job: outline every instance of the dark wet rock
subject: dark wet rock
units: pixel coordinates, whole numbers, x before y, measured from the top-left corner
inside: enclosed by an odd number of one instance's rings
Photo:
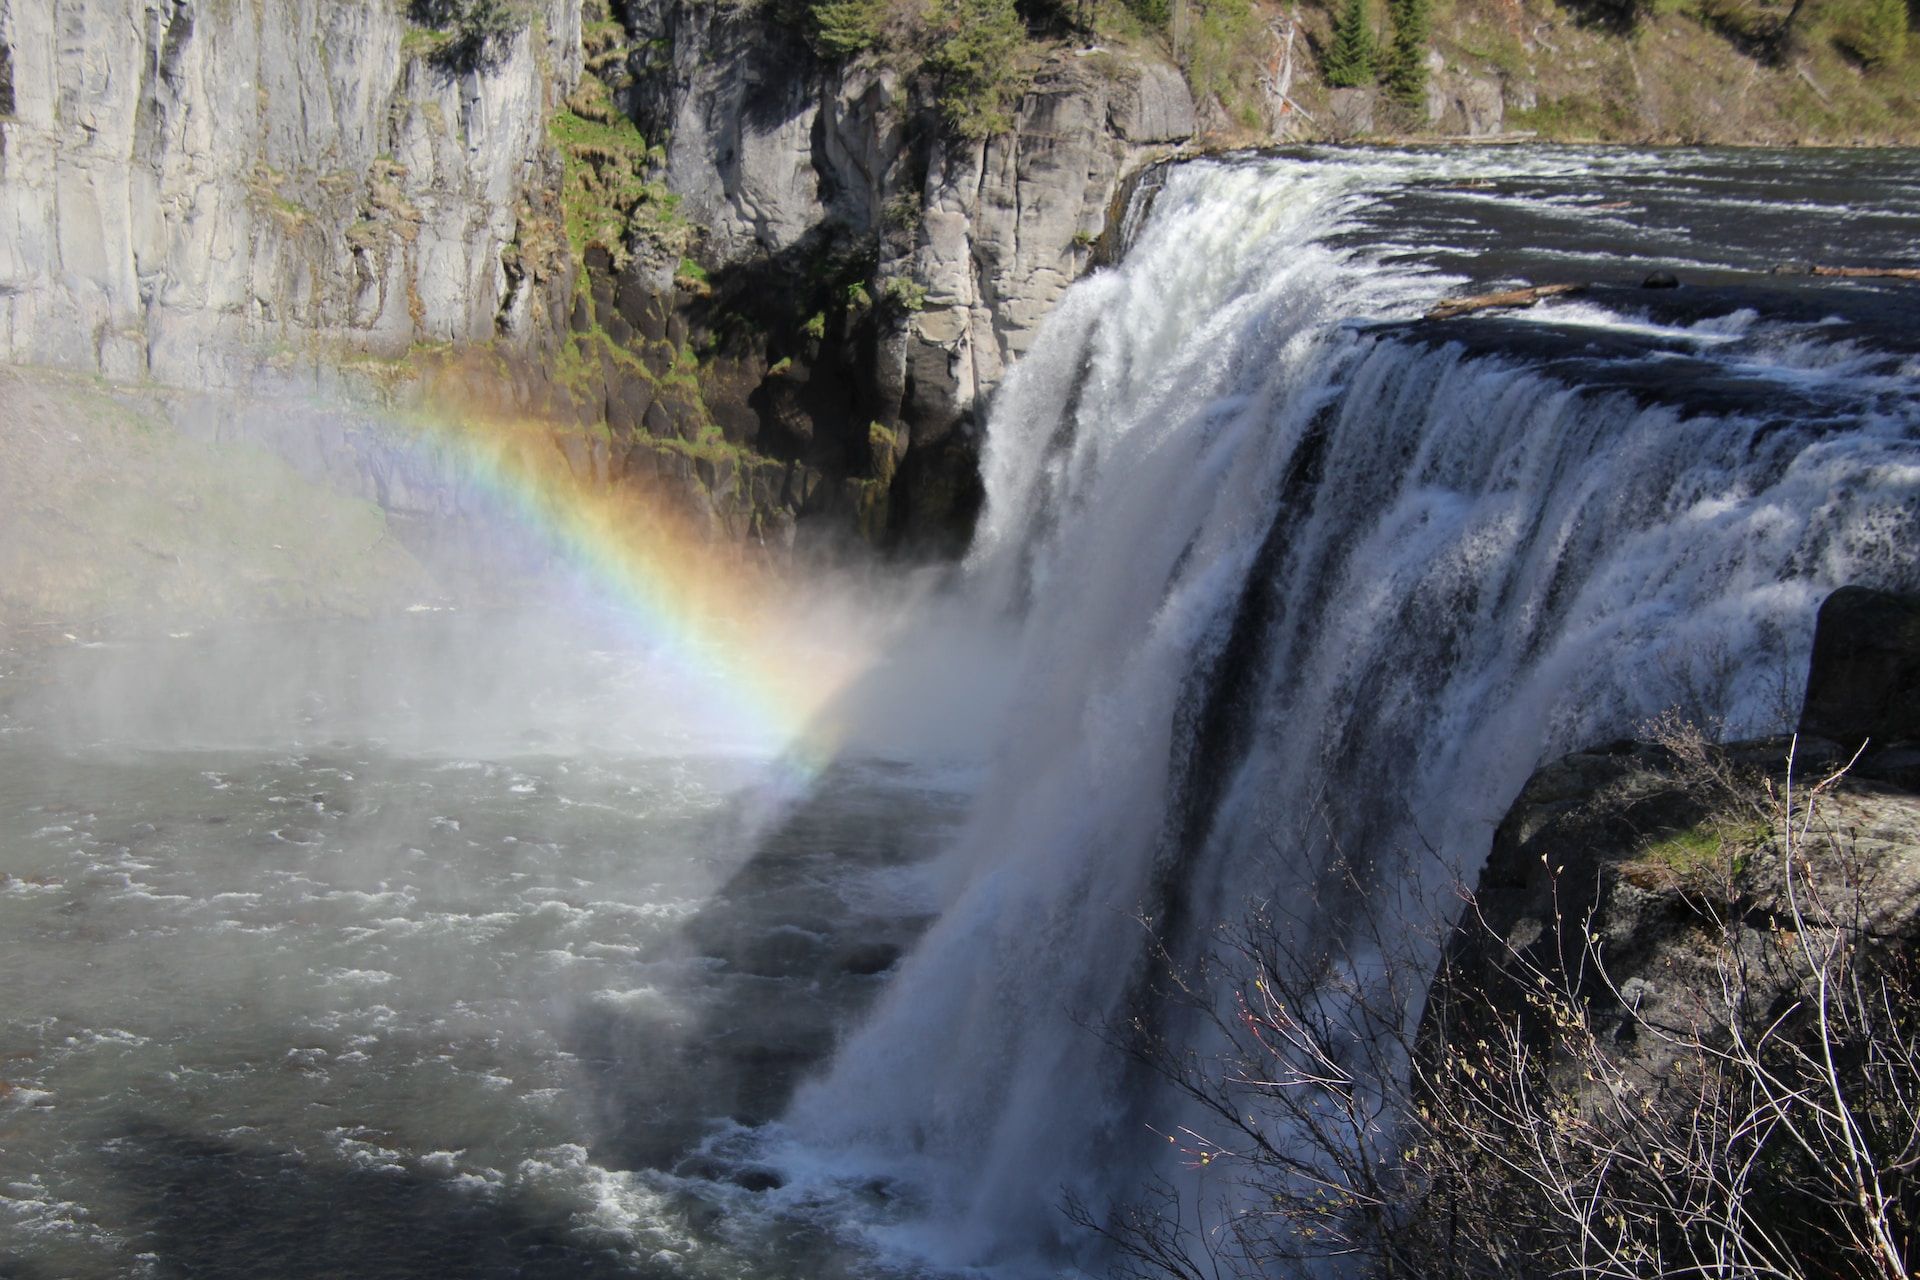
[[[897,963],[902,953],[900,946],[887,943],[874,943],[856,946],[843,952],[838,962],[840,968],[846,973],[858,976],[871,976],[884,972]]]
[[[725,1159],[703,1154],[697,1154],[677,1162],[670,1171],[676,1176],[718,1183],[730,1183],[754,1193],[777,1189],[785,1185],[786,1178],[776,1170],[764,1166],[735,1164]]]
[[[818,934],[798,927],[782,925],[774,927],[759,937],[744,941],[722,958],[740,971],[770,977],[787,977],[810,971],[820,964],[826,941]]]
[[[654,390],[651,384],[639,378],[626,378],[609,392],[606,403],[607,426],[617,435],[633,435],[642,431],[654,400]]]
[[[1920,679],[1920,599],[1846,587],[1830,596],[1820,612],[1801,734],[1707,748],[1705,769],[1684,744],[1624,741],[1568,755],[1535,772],[1500,824],[1471,900],[1449,941],[1422,1020],[1422,1043],[1471,1043],[1516,1025],[1537,1048],[1552,1042],[1532,1003],[1538,976],[1586,1001],[1626,1069],[1650,1081],[1664,1080],[1678,1053],[1673,1037],[1635,1037],[1636,1028],[1652,1025],[1683,1034],[1726,1018],[1720,984],[1727,947],[1756,959],[1748,978],[1751,1008],[1785,1007],[1802,998],[1797,978],[1778,962],[1777,930],[1793,913],[1784,882],[1785,836],[1774,797],[1807,791],[1854,761],[1850,772],[1819,799],[1812,820],[1794,832],[1796,865],[1833,895],[1858,895],[1857,936],[1877,947],[1920,948],[1920,749],[1899,745],[1853,758],[1870,727],[1897,743],[1912,738]]]
[[[1834,739],[1850,750],[1865,739],[1884,749],[1920,741],[1920,597],[1846,586],[1830,595],[1820,609],[1799,732]]]
[[[1642,282],[1641,287],[1645,289],[1671,289],[1679,287],[1679,279],[1671,272],[1663,270],[1657,270],[1647,275]]]
[[[749,1167],[734,1170],[727,1175],[727,1180],[748,1191],[757,1193],[777,1189],[785,1185],[785,1178],[778,1172],[770,1168],[758,1167]]]

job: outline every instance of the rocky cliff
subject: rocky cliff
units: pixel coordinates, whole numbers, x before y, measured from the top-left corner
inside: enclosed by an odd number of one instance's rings
[[[1825,929],[1879,957],[1920,955],[1920,723],[1915,696],[1920,667],[1920,599],[1848,587],[1832,594],[1821,611],[1798,735],[1714,746],[1690,726],[1668,719],[1649,742],[1622,742],[1566,756],[1535,773],[1501,824],[1429,1004],[1423,1033],[1428,1043],[1470,1044],[1516,1026],[1552,1059],[1566,1049],[1537,994],[1552,989],[1583,1003],[1607,1053],[1632,1078],[1654,1088],[1669,1083],[1681,1052],[1698,1036],[1721,1037],[1750,1018],[1781,1019],[1806,1007],[1805,975],[1777,962],[1798,932]],[[1737,962],[1739,992],[1727,988],[1729,961]]]
[[[618,26],[604,26],[588,63],[644,137],[664,139],[663,181],[693,229],[684,270],[670,282],[666,263],[635,257],[610,286],[613,298],[650,296],[681,321],[700,356],[702,399],[721,438],[802,467],[810,478],[801,509],[849,510],[866,534],[950,543],[966,529],[977,500],[974,447],[980,407],[1066,286],[1087,267],[1123,178],[1195,132],[1193,99],[1173,66],[1133,56],[1056,51],[1037,69],[1004,134],[967,141],[942,128],[929,87],[880,57],[824,61],[773,11],[665,2],[631,5]],[[603,309],[575,314],[575,331],[591,334]]]
[[[1427,999],[1407,1109],[1408,1161],[1418,1175],[1418,1257],[1465,1275],[1729,1273],[1858,1276],[1908,1273],[1919,1204],[1909,1186],[1920,1053],[1915,997],[1920,951],[1920,738],[1911,684],[1920,650],[1920,600],[1847,588],[1823,606],[1799,736],[1719,746],[1671,716],[1653,726],[1652,739],[1572,754],[1535,774],[1505,819]]]
[[[433,58],[435,33],[414,26],[390,0],[167,0],[10,0],[0,7],[0,45],[10,69],[11,116],[0,124],[0,355],[12,362],[49,364],[194,386],[242,386],[265,356],[318,343],[394,352],[420,341],[472,342],[539,332],[526,292],[516,289],[515,243],[529,196],[550,181],[555,165],[545,130],[550,110],[580,72],[579,6],[566,0],[547,2],[480,67],[457,70]]]
[[[581,0],[543,0],[474,46],[458,23],[470,9],[375,0],[0,0],[0,358],[196,388],[320,387],[547,419],[585,477],[613,483],[634,470],[670,481],[722,536],[790,543],[796,520],[950,544],[963,534],[974,503],[972,433],[980,405],[1061,291],[1084,268],[1123,175],[1194,131],[1194,107],[1178,71],[1147,59],[1058,53],[1037,70],[1007,134],[966,142],[943,131],[925,88],[877,58],[826,61],[771,9],[638,0],[616,13]]]

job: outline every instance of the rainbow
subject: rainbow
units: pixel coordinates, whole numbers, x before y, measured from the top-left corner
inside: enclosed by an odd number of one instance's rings
[[[416,416],[399,424],[404,439],[450,477],[478,489],[511,523],[565,563],[639,633],[647,648],[687,678],[777,751],[787,769],[811,777],[825,766],[839,740],[823,713],[860,666],[859,656],[809,634],[790,583],[738,545],[727,546],[676,512],[676,505],[638,483],[598,483],[576,475],[547,423]]]

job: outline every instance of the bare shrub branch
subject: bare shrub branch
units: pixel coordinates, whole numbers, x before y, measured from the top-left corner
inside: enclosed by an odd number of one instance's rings
[[[1660,883],[1655,897],[1692,911],[1685,944],[1706,975],[1682,1000],[1648,1001],[1652,985],[1638,975],[1616,980],[1602,921],[1607,886],[1584,886],[1594,904],[1567,911],[1554,874],[1549,937],[1504,938],[1468,894],[1460,928],[1494,963],[1472,974],[1443,965],[1417,1027],[1408,1018],[1429,975],[1408,962],[1403,922],[1387,922],[1350,869],[1333,878],[1347,928],[1329,931],[1324,910],[1290,913],[1265,903],[1221,933],[1214,957],[1189,975],[1166,963],[1167,991],[1222,1048],[1204,1056],[1140,1019],[1119,1040],[1205,1118],[1171,1134],[1169,1146],[1216,1187],[1211,1205],[1182,1205],[1170,1184],[1155,1202],[1099,1217],[1080,1204],[1069,1212],[1114,1244],[1123,1276],[1215,1277],[1303,1273],[1340,1258],[1358,1273],[1390,1277],[1905,1277],[1913,1274],[1920,1195],[1909,1176],[1920,1163],[1920,1010],[1912,945],[1882,939],[1869,927],[1868,872],[1832,807],[1849,765],[1801,786],[1793,747],[1781,783],[1741,763],[1672,714],[1649,727],[1679,787],[1712,816],[1702,829],[1722,833],[1717,874]]]

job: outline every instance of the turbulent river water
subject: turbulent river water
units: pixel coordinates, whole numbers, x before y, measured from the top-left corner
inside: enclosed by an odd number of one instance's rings
[[[12,1276],[796,1276],[1062,1273],[1100,1260],[1059,1206],[1124,1203],[1157,1174],[1231,1205],[1231,1170],[1186,1171],[1154,1134],[1180,1112],[1124,1068],[1098,1029],[1133,1016],[1182,1025],[1143,1003],[1156,948],[1190,961],[1248,904],[1288,901],[1308,944],[1345,926],[1319,890],[1336,864],[1358,865],[1408,912],[1439,911],[1534,766],[1675,706],[1738,733],[1771,729],[1796,701],[1817,603],[1836,584],[1920,586],[1920,301],[1913,285],[1773,274],[1782,262],[1886,263],[1912,253],[1920,155],[1505,150],[1468,152],[1326,151],[1189,163],[1155,174],[1135,197],[1125,258],[1073,287],[995,402],[986,442],[987,508],[971,554],[846,707],[924,701],[932,727],[804,772],[729,738],[643,649],[593,634],[463,613],[9,653],[0,688],[0,1274]],[[1527,312],[1420,320],[1443,293],[1515,278],[1589,286]]]

